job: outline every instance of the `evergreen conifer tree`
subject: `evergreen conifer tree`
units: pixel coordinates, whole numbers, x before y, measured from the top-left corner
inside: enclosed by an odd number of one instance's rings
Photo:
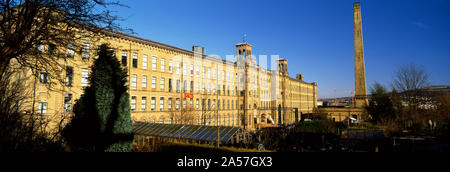
[[[126,85],[127,79],[127,74],[126,70],[122,69],[119,61],[113,55],[112,51],[108,51],[108,45],[102,45],[99,51],[99,57],[92,67],[92,72],[89,79],[90,86],[86,88],[84,93],[74,106],[74,116],[69,124],[64,128],[63,137],[73,151],[119,152],[126,152],[131,151],[133,139],[133,128],[130,113],[129,96]]]

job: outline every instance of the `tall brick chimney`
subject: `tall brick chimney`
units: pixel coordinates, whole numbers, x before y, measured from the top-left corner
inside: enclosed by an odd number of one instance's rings
[[[360,3],[358,2],[354,4],[354,29],[355,39],[354,37],[355,45],[355,89],[356,107],[362,107],[366,104],[368,103],[366,85],[365,65],[364,58],[364,54],[362,25],[362,21]]]

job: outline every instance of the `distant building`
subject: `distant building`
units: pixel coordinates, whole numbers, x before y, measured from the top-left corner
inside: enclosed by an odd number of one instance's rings
[[[323,101],[318,101],[317,104],[317,106],[323,106],[324,101],[323,103]]]
[[[438,108],[437,97],[442,95],[445,94],[449,94],[450,92],[450,86],[428,86],[430,87],[423,88],[418,90],[417,93],[416,99],[413,101],[418,103],[417,104],[417,105],[419,109],[429,110]],[[409,105],[407,96],[408,92],[402,92],[404,93],[399,93],[400,97],[404,98],[402,102],[403,106],[408,107]]]

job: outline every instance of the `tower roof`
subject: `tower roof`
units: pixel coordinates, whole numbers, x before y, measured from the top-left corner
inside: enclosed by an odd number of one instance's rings
[[[238,43],[240,44],[236,44],[236,46],[248,46],[252,47],[252,45],[247,43]]]

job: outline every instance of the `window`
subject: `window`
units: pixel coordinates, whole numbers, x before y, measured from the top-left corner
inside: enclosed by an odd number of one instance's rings
[[[173,64],[171,59],[169,62],[169,73],[172,73],[173,71]]]
[[[205,101],[207,100],[203,99],[202,100],[202,110],[206,109],[205,108]]]
[[[193,104],[193,99],[190,99],[190,107],[192,110],[194,105]]]
[[[90,44],[86,42],[84,42],[82,48],[82,59],[85,60],[89,60],[90,56]]]
[[[185,79],[183,82],[183,90],[185,94],[187,91],[187,82]]]
[[[200,85],[198,81],[196,84],[196,92],[198,95],[199,91],[199,85]]]
[[[74,43],[73,42],[69,42],[69,44],[67,46],[67,57],[72,58],[74,58],[75,53],[74,48]]]
[[[234,115],[231,115],[231,125],[234,126],[235,124],[235,120]]]
[[[221,107],[221,103],[220,98],[217,102],[217,108],[219,111]]]
[[[160,110],[161,112],[164,111],[164,99],[162,96],[160,99]]]
[[[132,90],[136,90],[137,88],[137,75],[133,74],[135,75],[132,75]]]
[[[136,97],[134,96],[132,96],[131,101],[131,110],[132,112],[136,112]]]
[[[161,59],[161,72],[165,72],[165,59]]]
[[[193,93],[194,87],[194,81],[191,81],[190,84],[190,93]]]
[[[223,125],[227,125],[227,121],[229,124],[229,120],[227,116],[223,116]]]
[[[153,97],[151,99],[151,111],[154,112],[156,107],[156,99],[157,98]]]
[[[209,91],[211,91],[211,87],[210,83],[208,83],[207,91],[207,95],[208,94],[212,93]]]
[[[82,69],[81,76],[81,85],[82,87],[86,87],[88,86],[89,70],[87,69]]]
[[[208,71],[207,74],[207,78],[210,79],[211,79],[211,70],[210,69],[206,70]]]
[[[205,94],[205,83],[203,83],[202,88],[202,94]]]
[[[186,109],[186,99],[183,99],[183,109]]]
[[[145,74],[142,79],[142,88],[147,88],[147,77]]]
[[[165,78],[161,78],[160,83],[160,89],[164,89],[165,87]]]
[[[187,64],[185,63],[183,63],[183,75],[187,75]]]
[[[49,81],[49,77],[48,73],[42,72],[40,74],[40,83],[45,84],[47,84]]]
[[[147,70],[145,69],[147,69],[147,64],[148,56],[147,55],[143,55],[143,69]]]
[[[157,58],[158,57],[154,56],[152,58],[152,70],[155,71],[156,71],[157,65]]]
[[[101,46],[102,45],[98,45],[96,51],[96,55],[95,59],[98,59],[100,54]]]
[[[141,108],[142,112],[146,112],[146,99],[147,101],[146,97],[142,97],[141,106]]]
[[[208,99],[208,110],[211,110],[211,101],[212,100]]]
[[[219,96],[221,93],[220,89],[220,85],[217,85],[218,93]],[[215,95],[215,91],[214,89],[214,93]]]
[[[65,94],[64,103],[64,112],[67,113],[71,113],[72,111],[72,94]]]
[[[138,54],[137,53],[133,53],[132,67],[135,68],[139,67],[138,66]]]
[[[179,75],[180,73],[180,62],[177,62],[176,65],[176,71],[177,69],[176,74]]]
[[[172,79],[169,79],[169,84],[168,82],[169,86],[169,92],[172,92]]]
[[[45,45],[43,44],[39,44],[37,47],[38,52],[43,53],[45,52]]]
[[[41,114],[46,114],[47,112],[47,104],[48,106],[47,102],[39,102],[38,105],[38,112],[36,113]]]
[[[176,83],[176,91],[179,92],[180,92],[180,80],[177,80]]]
[[[196,69],[196,76],[199,77],[200,76],[200,72],[199,71],[200,68],[197,64]]]
[[[67,67],[66,70],[66,86],[70,86],[69,87],[73,86],[73,67]]]
[[[192,63],[190,66],[190,76],[193,76],[194,74],[194,68]]]
[[[156,87],[156,77],[152,77],[152,88],[155,89]]]
[[[205,78],[205,67],[203,67],[202,70],[202,78]]]
[[[122,64],[123,66],[127,66],[127,51],[122,51]]]
[[[222,80],[225,80],[225,71],[223,71],[222,74]]]
[[[199,110],[199,99],[197,99],[196,102],[196,110]]]
[[[48,50],[48,54],[53,55],[55,54],[56,46],[55,44],[49,44]]]
[[[176,110],[179,110],[180,104],[180,99],[177,98],[176,101]]]
[[[212,71],[212,75],[213,79],[216,79],[216,70],[214,68]]]
[[[172,109],[172,98],[169,98],[168,101],[168,110],[171,111]]]

